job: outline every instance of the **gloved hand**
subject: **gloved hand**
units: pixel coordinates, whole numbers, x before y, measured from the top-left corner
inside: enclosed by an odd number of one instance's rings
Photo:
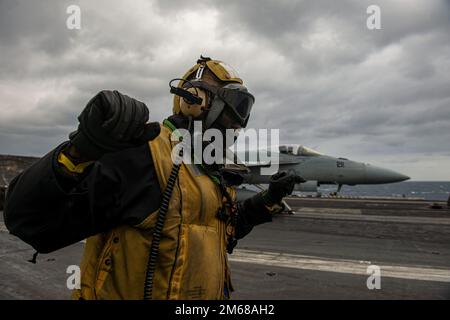
[[[92,160],[96,160],[106,153],[119,151],[128,148],[139,146],[157,137],[160,132],[160,127],[158,122],[147,123],[149,116],[149,112],[146,105],[139,101],[115,91],[109,91],[105,90],[100,92],[89,101],[87,105],[78,118],[79,122],[78,130],[69,135],[71,142],[83,157]]]
[[[296,183],[302,183],[307,181],[299,176],[292,170],[287,171],[281,171],[271,176],[269,187],[266,194],[266,197],[270,205],[271,204],[280,203],[282,198],[292,193]]]

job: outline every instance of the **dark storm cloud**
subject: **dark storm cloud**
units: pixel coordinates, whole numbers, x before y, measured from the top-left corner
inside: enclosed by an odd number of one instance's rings
[[[161,120],[171,111],[171,100],[167,84],[168,80],[181,75],[201,53],[226,61],[237,69],[257,99],[249,126],[259,128],[279,128],[281,142],[306,144],[327,153],[378,163],[401,171],[417,179],[443,179],[438,167],[450,164],[450,93],[450,42],[447,37],[450,26],[450,6],[448,1],[359,1],[355,0],[277,1],[148,1],[40,1],[2,0],[0,7],[0,153],[8,153],[41,155],[67,137],[68,132],[76,128],[76,117],[90,98],[101,89],[116,89],[146,102],[150,107],[152,119]],[[66,25],[66,7],[71,4],[79,5],[82,11],[82,30],[67,30]],[[366,7],[375,3],[381,7],[382,30],[368,30],[366,26]]]

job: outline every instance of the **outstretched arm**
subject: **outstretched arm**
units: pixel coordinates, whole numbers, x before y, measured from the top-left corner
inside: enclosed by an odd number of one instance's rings
[[[292,193],[293,190],[296,183],[304,182],[305,180],[291,171],[282,171],[273,175],[270,180],[269,188],[266,190],[259,193],[254,196],[239,203],[239,212],[236,227],[236,238],[240,239],[247,235],[252,230],[254,226],[264,223],[272,221],[272,215],[280,212],[284,210],[284,206],[281,202],[284,197]]]
[[[160,190],[151,159],[150,150],[146,141],[156,136],[160,131],[147,126],[148,112],[145,105],[117,92],[103,91],[90,101],[79,118],[80,125],[77,131],[71,135],[71,142],[65,142],[50,152],[36,163],[13,180],[8,189],[4,211],[5,223],[10,232],[31,245],[39,252],[45,253],[53,251],[124,223],[137,224],[159,207]],[[63,157],[67,158],[75,167],[67,164]],[[80,167],[78,162],[89,164]],[[74,151],[83,150],[82,154]]]

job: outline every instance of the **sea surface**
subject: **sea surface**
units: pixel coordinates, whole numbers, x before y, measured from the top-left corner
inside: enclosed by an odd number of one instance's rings
[[[450,194],[450,182],[406,181],[408,182],[404,182],[376,185],[362,185],[350,186],[344,185],[341,190],[340,195],[370,197],[402,197],[421,198],[427,200],[434,200],[447,201]],[[319,191],[324,195],[337,190],[337,186],[329,185],[324,185],[319,187]]]

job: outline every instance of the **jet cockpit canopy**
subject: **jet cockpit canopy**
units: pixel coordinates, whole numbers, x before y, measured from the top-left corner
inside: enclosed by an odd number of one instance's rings
[[[318,156],[323,155],[323,154],[310,148],[300,145],[295,144],[291,145],[280,145],[279,148],[279,152],[283,154],[287,154],[299,156]]]

